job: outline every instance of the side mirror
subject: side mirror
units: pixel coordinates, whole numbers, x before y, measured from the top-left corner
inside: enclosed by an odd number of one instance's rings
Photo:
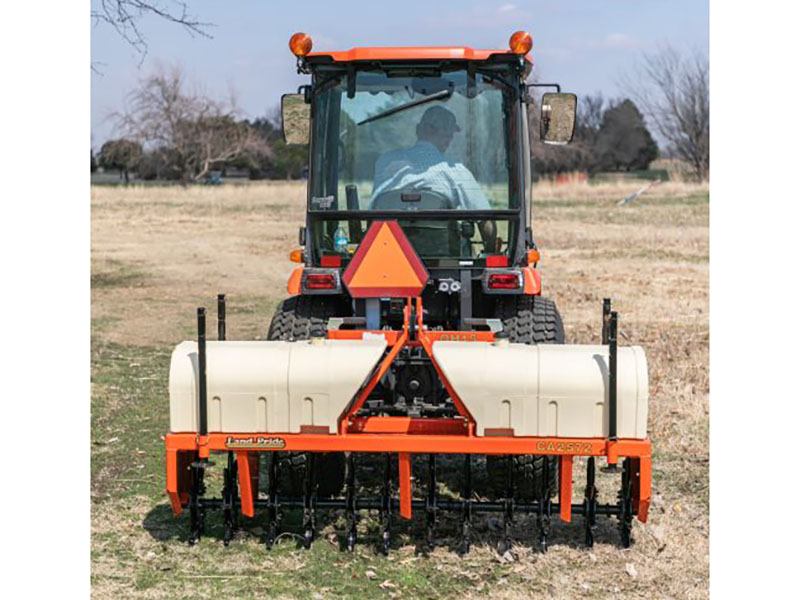
[[[570,93],[547,93],[542,96],[540,127],[540,139],[547,144],[563,145],[568,143],[572,140],[575,127],[577,100],[577,95]]]
[[[303,94],[284,94],[281,98],[282,131],[284,140],[287,144],[294,145],[304,145],[309,143],[310,105],[306,103],[305,98]]]

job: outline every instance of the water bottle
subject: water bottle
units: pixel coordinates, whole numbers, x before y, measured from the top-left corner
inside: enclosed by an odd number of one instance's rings
[[[335,230],[334,236],[334,252],[341,254],[346,254],[349,241],[348,237],[345,231],[341,225]]]

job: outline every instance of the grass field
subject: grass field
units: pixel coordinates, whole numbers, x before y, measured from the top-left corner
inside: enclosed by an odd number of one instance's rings
[[[167,377],[170,352],[177,342],[194,336],[194,307],[212,306],[217,291],[229,296],[228,336],[232,339],[263,338],[275,304],[284,296],[289,250],[296,245],[297,227],[303,222],[303,186],[279,183],[213,187],[97,187],[92,189],[92,587],[96,598],[257,597],[318,598],[348,597],[641,598],[703,598],[708,592],[708,186],[665,183],[627,207],[617,207],[617,201],[638,187],[634,183],[537,187],[534,229],[542,254],[544,289],[560,306],[569,342],[594,342],[598,337],[601,298],[612,296],[620,313],[622,340],[644,346],[649,358],[651,390],[649,430],[654,444],[654,500],[648,525],[634,524],[634,546],[620,550],[613,520],[600,527],[593,551],[581,547],[580,518],[568,526],[555,522],[551,549],[545,556],[533,552],[534,520],[517,518],[513,557],[499,557],[493,548],[499,538],[496,521],[476,517],[476,544],[465,558],[450,550],[456,528],[446,521],[440,526],[441,544],[429,555],[417,552],[408,527],[401,530],[388,560],[376,554],[371,544],[360,544],[353,556],[339,551],[334,521],[327,520],[311,551],[299,550],[290,536],[268,553],[259,542],[258,518],[226,549],[219,540],[221,525],[216,516],[209,517],[210,535],[193,548],[185,544],[186,518],[173,519],[165,496],[162,434],[168,429]],[[611,499],[618,479],[599,474],[602,498]],[[583,469],[575,468],[575,492],[581,493]]]

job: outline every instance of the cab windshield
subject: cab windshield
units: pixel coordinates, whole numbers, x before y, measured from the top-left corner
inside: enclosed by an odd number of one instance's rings
[[[513,174],[516,166],[509,156],[509,137],[514,135],[512,89],[497,76],[479,71],[469,74],[465,68],[432,71],[409,68],[404,70],[379,70],[343,72],[318,81],[314,104],[314,139],[311,166],[310,211],[366,211],[402,210],[410,213],[436,210],[484,211],[516,209],[519,205],[519,195]]]

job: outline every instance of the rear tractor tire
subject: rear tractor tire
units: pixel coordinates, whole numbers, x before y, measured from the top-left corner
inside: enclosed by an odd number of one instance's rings
[[[503,330],[507,332],[511,343],[535,344],[545,343],[561,344],[565,342],[564,328],[560,314],[553,300],[539,296],[514,295],[500,298],[496,306],[496,317],[503,321]],[[536,455],[514,455],[513,460],[514,497],[518,499],[533,500],[545,497],[553,497],[558,489],[558,458],[554,456]],[[498,497],[505,497],[507,490],[507,468],[506,457],[490,455],[486,459],[487,476],[494,495]],[[545,463],[547,467],[547,477],[545,482]]]
[[[326,335],[328,318],[346,315],[347,305],[339,296],[293,296],[282,301],[277,308],[269,327],[267,340],[290,341],[307,340],[314,336]],[[318,496],[327,497],[338,495],[343,488],[345,475],[345,461],[343,453],[321,453],[316,455],[315,466],[315,479]],[[304,493],[304,475],[307,461],[305,453],[281,453],[278,464],[283,495],[300,496]]]

